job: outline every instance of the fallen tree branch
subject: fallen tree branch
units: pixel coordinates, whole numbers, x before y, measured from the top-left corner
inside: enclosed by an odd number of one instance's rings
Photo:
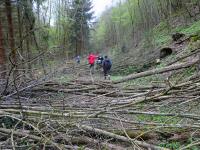
[[[160,116],[173,116],[177,117],[186,118],[198,120],[200,120],[200,116],[199,115],[191,114],[179,114],[165,113],[150,112],[146,112],[134,111],[122,110],[124,111],[116,111],[117,113],[124,114],[141,114],[145,115]]]
[[[194,52],[192,52],[179,58],[178,58],[174,61],[167,64],[167,66],[171,65],[180,61],[191,56],[196,54],[200,52],[200,51],[199,47],[198,49],[195,49]]]
[[[89,132],[101,135],[103,135],[114,138],[115,139],[116,139],[126,142],[130,143],[130,140],[134,143],[140,146],[145,148],[149,148],[153,150],[170,150],[166,148],[164,148],[150,144],[149,144],[145,142],[140,141],[131,139],[129,139],[126,137],[122,136],[109,132],[99,129],[84,125],[77,125],[77,127],[78,127]]]
[[[150,70],[136,74],[132,74],[125,77],[119,80],[113,81],[114,84],[122,83],[127,81],[139,78],[148,76],[156,74],[159,74],[167,72],[181,69],[190,67],[191,66],[197,63],[198,61],[199,60],[194,60],[196,61],[193,61],[185,63],[178,64],[165,67],[157,69]]]

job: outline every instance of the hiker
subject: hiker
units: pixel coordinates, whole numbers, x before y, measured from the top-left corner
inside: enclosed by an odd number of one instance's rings
[[[103,62],[104,58],[102,56],[98,56],[97,59],[96,63],[97,65],[96,69],[98,70],[98,69],[102,68],[103,64]]]
[[[76,56],[75,61],[76,59],[77,64],[80,64],[80,56],[78,56],[80,55]]]
[[[103,62],[103,67],[104,77],[106,80],[108,76],[108,79],[110,79],[110,75],[107,73],[109,73],[112,66],[112,62],[111,61],[108,57],[109,56],[105,56],[105,58]]]
[[[90,53],[88,57],[88,61],[90,65],[90,73],[93,74],[94,74],[94,67],[95,61],[97,57],[97,56],[92,53]]]

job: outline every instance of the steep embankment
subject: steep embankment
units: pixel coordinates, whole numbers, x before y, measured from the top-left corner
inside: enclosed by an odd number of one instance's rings
[[[150,41],[146,38],[139,43],[137,47],[130,49],[128,53],[115,56],[113,61],[117,63],[116,64],[113,69],[114,73],[123,74],[127,74],[135,72],[139,72],[147,70],[151,68],[163,67],[169,65],[169,63],[174,61],[178,58],[198,49],[200,46],[200,21],[192,21],[186,25],[181,23],[179,16],[177,16],[172,19],[170,23],[166,21],[162,21],[156,26],[152,29],[151,36],[152,37]],[[193,55],[190,59],[194,58]]]

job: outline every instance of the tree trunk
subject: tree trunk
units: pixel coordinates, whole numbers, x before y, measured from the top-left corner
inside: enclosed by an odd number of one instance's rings
[[[19,49],[22,56],[24,57],[24,53],[25,55],[23,48],[23,29],[22,14],[22,7],[20,3],[20,0],[17,0],[17,11],[18,25],[19,37],[19,41],[18,39],[19,43],[18,41],[19,45]],[[23,63],[21,67],[24,69],[23,71],[24,75],[26,73],[25,70],[25,63],[24,65],[25,60],[23,57],[22,60]]]
[[[0,79],[5,79],[6,75],[6,72],[4,72],[6,68],[6,59],[5,50],[3,44],[3,34],[1,22],[1,18],[0,21]]]
[[[13,21],[12,18],[12,8],[10,0],[5,0],[6,11],[8,24],[9,32],[9,39],[10,37],[9,42],[11,51],[11,55],[13,63],[15,64],[17,63],[16,56],[15,44],[14,35]]]
[[[148,76],[156,74],[159,74],[167,72],[181,69],[190,67],[195,64],[198,63],[198,60],[193,60],[195,61],[183,63],[169,66],[157,69],[150,70],[143,72],[135,74],[131,74],[119,80],[114,81],[113,83],[118,84],[116,83],[121,83],[131,80],[139,78]]]

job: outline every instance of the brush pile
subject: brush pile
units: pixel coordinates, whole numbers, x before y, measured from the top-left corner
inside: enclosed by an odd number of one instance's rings
[[[1,97],[0,112],[1,115],[0,120],[0,145],[1,149],[88,149],[118,149],[167,149],[163,143],[167,143],[172,141],[181,143],[183,149],[190,149],[192,146],[198,148],[200,135],[200,113],[199,109],[200,91],[200,75],[195,71],[189,74],[187,70],[194,70],[194,66],[198,64],[198,60],[186,61],[187,55],[183,59],[179,58],[174,64],[161,68],[130,75],[114,81],[105,81],[94,78],[86,73],[88,71],[85,66],[68,66],[67,75],[71,74],[73,77],[70,81],[64,82],[59,82],[55,80],[42,80],[42,82],[24,87]],[[134,86],[131,84],[132,80],[149,76],[155,76],[161,74],[166,78],[162,83]],[[168,149],[175,149],[173,146]]]

